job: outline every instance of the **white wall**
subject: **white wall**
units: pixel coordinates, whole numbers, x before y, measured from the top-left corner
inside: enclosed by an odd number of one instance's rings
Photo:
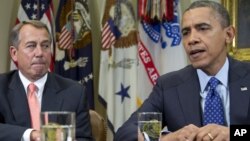
[[[0,3],[0,59],[0,73],[5,72],[9,70],[9,59],[8,44],[9,34],[8,34],[10,31],[12,26],[14,25],[17,12],[17,8],[19,4],[19,1],[13,0],[1,0]]]

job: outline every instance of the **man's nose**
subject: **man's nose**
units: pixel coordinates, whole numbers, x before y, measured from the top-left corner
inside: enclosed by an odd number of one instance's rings
[[[35,52],[36,56],[41,56],[43,53],[43,48],[39,45],[37,45]]]
[[[193,45],[199,43],[200,41],[199,34],[194,30],[192,30],[189,37],[188,43],[189,45]]]

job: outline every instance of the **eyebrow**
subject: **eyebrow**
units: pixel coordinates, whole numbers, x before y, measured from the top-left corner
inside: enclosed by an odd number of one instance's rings
[[[203,22],[204,23],[199,23],[194,25],[195,29],[196,28],[203,26],[211,27],[211,25],[207,23]],[[183,27],[181,31],[182,31],[182,32],[186,30],[190,30],[191,26],[186,26],[188,27]]]
[[[195,28],[203,26],[207,26],[211,27],[211,25],[207,23],[206,23],[202,22],[204,23],[199,23],[195,25]]]
[[[51,43],[51,41],[49,40],[45,40],[40,43]]]
[[[35,44],[34,43],[36,44],[38,42],[34,41],[29,41],[24,44],[33,44],[31,43]],[[45,40],[40,43],[51,43],[51,41],[49,40]]]

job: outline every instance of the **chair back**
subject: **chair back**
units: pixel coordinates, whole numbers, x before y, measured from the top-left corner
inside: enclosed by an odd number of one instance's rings
[[[91,125],[92,129],[92,133],[93,137],[95,140],[96,141],[106,141],[106,124],[104,118],[99,114],[95,111],[93,110],[89,110]]]

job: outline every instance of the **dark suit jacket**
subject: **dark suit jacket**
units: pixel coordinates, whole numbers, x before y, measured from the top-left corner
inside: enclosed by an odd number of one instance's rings
[[[77,141],[87,141],[92,140],[89,112],[86,95],[84,92],[84,88],[78,83],[74,81],[67,79],[55,74],[48,73],[48,77],[46,81],[42,98],[42,107],[41,111],[70,111],[75,112],[76,116],[76,135]],[[30,114],[27,99],[26,93],[17,71],[13,71],[6,74],[0,75],[0,141],[20,141],[22,137],[25,130],[31,127],[30,118]]]
[[[170,131],[175,131],[187,125],[192,124],[200,127],[202,124],[202,111],[200,101],[201,100],[200,93],[200,86],[196,69],[189,65],[183,69],[170,73],[164,75],[159,78],[152,92],[147,100],[143,104],[136,112],[132,114],[128,121],[125,122],[122,127],[119,128],[115,136],[115,141],[137,141],[137,113],[144,111],[151,111],[162,112],[163,116],[163,120],[162,127],[167,126]],[[249,103],[250,93],[250,64],[237,61],[229,58],[229,80],[230,106],[230,124],[250,124],[250,107]],[[247,90],[245,91],[240,88],[247,87]]]

